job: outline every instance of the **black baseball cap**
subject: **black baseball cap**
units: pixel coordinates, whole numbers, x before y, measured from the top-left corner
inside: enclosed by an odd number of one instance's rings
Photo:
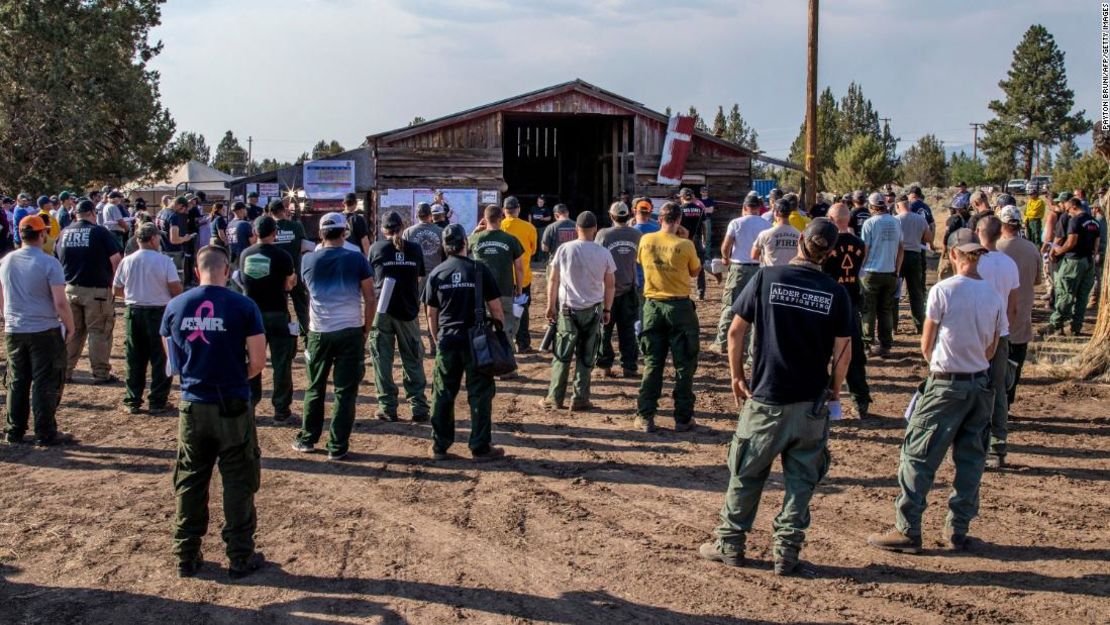
[[[256,191],[252,191],[247,194],[247,198],[259,198],[260,196],[258,192]]]
[[[597,228],[597,219],[593,212],[588,211],[584,211],[578,215],[576,219],[576,225],[581,228],[586,229]]]
[[[346,194],[344,200],[344,205],[357,205],[358,199],[357,195],[352,192]]]
[[[90,200],[86,199],[79,202],[76,207],[76,213],[81,214],[95,211],[95,204]]]
[[[390,232],[394,232],[399,230],[403,227],[404,223],[400,215],[395,211],[390,211],[385,217],[383,223],[383,230]]]
[[[832,221],[824,217],[819,217],[812,220],[805,228],[802,234],[806,251],[813,256],[823,256],[835,246],[838,236],[838,228]]]
[[[445,248],[457,248],[466,244],[467,238],[466,232],[462,225],[458,224],[451,224],[444,228],[442,235],[442,242]]]
[[[254,222],[253,227],[259,238],[264,238],[273,235],[277,230],[276,220],[272,217],[267,215],[264,215],[257,218]]]

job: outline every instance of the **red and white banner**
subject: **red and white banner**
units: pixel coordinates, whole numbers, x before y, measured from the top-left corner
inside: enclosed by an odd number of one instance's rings
[[[670,118],[663,148],[657,179],[658,184],[680,185],[683,175],[686,162],[692,147],[692,137],[695,127],[695,121],[692,117],[675,114]]]

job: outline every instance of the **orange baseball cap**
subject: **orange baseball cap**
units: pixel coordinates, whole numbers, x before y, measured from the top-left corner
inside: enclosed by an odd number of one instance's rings
[[[30,215],[21,219],[19,223],[20,230],[29,230],[39,232],[47,230],[47,227],[42,218],[38,215]]]

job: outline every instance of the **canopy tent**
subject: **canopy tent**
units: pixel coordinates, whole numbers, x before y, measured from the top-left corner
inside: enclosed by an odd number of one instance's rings
[[[142,197],[149,203],[158,204],[162,195],[172,195],[189,192],[204,191],[209,200],[218,199],[226,200],[230,198],[230,191],[227,183],[235,178],[234,177],[196,160],[190,160],[177,168],[164,180],[150,184],[125,187],[133,198]]]

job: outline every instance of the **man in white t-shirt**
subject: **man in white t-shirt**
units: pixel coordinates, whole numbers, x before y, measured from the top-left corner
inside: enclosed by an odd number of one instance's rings
[[[925,325],[921,340],[922,354],[929,363],[930,373],[908,423],[902,448],[898,476],[900,492],[896,500],[896,524],[888,533],[869,536],[868,543],[883,550],[906,553],[920,553],[922,516],[926,507],[926,497],[950,446],[955,467],[946,526],[946,539],[953,550],[965,550],[970,523],[978,511],[979,488],[985,460],[986,432],[990,425],[994,396],[989,370],[1003,327],[1005,316],[1004,306],[991,284],[978,278],[977,265],[986,248],[974,242],[956,246],[948,252],[958,274],[936,284],[928,295]]]
[[[727,352],[727,334],[733,318],[732,307],[736,298],[759,269],[759,262],[752,258],[752,251],[759,233],[772,228],[771,224],[761,218],[762,201],[758,195],[749,195],[744,202],[743,215],[733,220],[729,223],[721,249],[721,257],[729,269],[722,295],[722,307],[715,341],[710,347],[710,351],[723,354]],[[748,336],[746,334],[744,343],[746,352]]]
[[[611,254],[605,247],[594,242],[597,226],[596,216],[592,212],[582,211],[576,221],[577,239],[559,246],[552,260],[547,288],[547,321],[557,324],[552,363],[552,376],[548,393],[541,403],[544,408],[563,408],[571,361],[575,360],[575,374],[571,410],[588,410],[593,407],[590,401],[590,379],[599,351],[602,326],[610,321],[611,309],[615,294],[616,265]]]
[[[788,264],[797,254],[797,247],[800,233],[797,229],[790,225],[788,219],[792,209],[790,203],[784,199],[779,199],[774,206],[774,227],[759,232],[751,249],[751,259],[759,261],[761,266],[780,266]]]
[[[990,431],[990,441],[986,464],[987,468],[1000,468],[1005,463],[1008,414],[1007,383],[1010,376],[1009,353],[1009,324],[1017,318],[1020,281],[1019,268],[1013,259],[996,248],[1001,235],[1001,221],[995,215],[988,215],[978,220],[976,227],[980,243],[989,250],[978,262],[978,271],[981,278],[990,283],[1005,305],[1006,314],[1003,319],[1002,329],[997,350],[991,364],[991,380],[995,395]]]

